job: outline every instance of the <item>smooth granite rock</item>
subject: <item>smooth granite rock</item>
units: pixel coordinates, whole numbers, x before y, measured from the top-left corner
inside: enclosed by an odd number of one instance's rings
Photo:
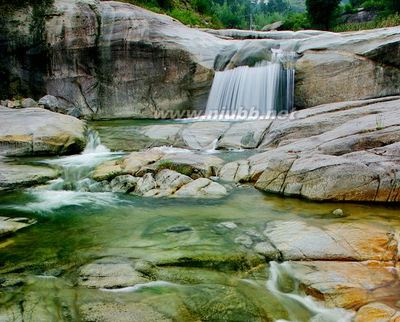
[[[23,109],[0,109],[0,155],[15,156],[44,155],[64,154],[80,152],[84,148],[86,139],[85,134],[86,127],[85,123],[73,117],[63,115],[38,108],[25,108]]]

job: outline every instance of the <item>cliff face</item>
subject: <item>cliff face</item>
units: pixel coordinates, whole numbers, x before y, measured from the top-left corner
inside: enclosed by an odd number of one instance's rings
[[[77,116],[92,118],[154,117],[161,110],[204,109],[215,69],[252,64],[269,57],[272,48],[281,48],[297,52],[299,57],[296,66],[296,107],[303,108],[334,102],[363,99],[400,94],[400,27],[360,32],[339,34],[315,31],[289,32],[203,31],[189,28],[167,16],[156,14],[132,5],[110,1],[84,0],[57,0],[45,7],[36,5],[18,10],[2,18],[0,29],[0,98],[22,95],[37,98],[45,94],[56,95],[67,113]]]
[[[295,104],[298,108],[305,108],[328,103],[388,96],[400,94],[400,27],[346,33],[337,33],[310,31],[290,32],[286,31],[278,32],[251,32],[232,30],[209,31],[221,37],[232,37],[243,40],[234,43],[224,50],[216,59],[216,67],[220,69],[252,64],[269,57],[272,48],[280,48],[298,53],[296,65]]]
[[[38,42],[42,47],[32,59],[31,54],[33,47],[39,47],[31,38],[30,29],[23,27],[32,23],[32,12],[18,12],[10,21],[7,36],[3,41],[3,46],[7,47],[8,55],[3,60],[8,67],[8,79],[13,78],[18,79],[20,92],[36,96],[47,93],[58,97],[70,114],[99,118],[134,117],[152,117],[156,111],[169,108],[199,108],[204,106],[213,75],[212,69],[214,58],[224,41],[208,34],[188,28],[169,17],[152,13],[137,7],[116,2],[82,1],[57,0],[46,12],[42,43]],[[15,38],[26,41],[15,44]],[[25,65],[27,59],[34,62]],[[17,57],[23,57],[22,61]],[[13,91],[9,88],[8,93]]]

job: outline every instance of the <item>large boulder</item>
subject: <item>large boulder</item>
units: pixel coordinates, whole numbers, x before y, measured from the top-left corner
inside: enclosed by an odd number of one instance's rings
[[[0,109],[0,117],[1,121],[0,126],[0,154],[10,156],[65,154],[79,152],[85,147],[85,123],[73,117],[62,115],[38,108],[26,108],[24,109]]]

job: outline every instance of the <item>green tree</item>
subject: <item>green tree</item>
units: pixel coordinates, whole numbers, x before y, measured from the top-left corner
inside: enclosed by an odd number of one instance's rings
[[[308,14],[312,27],[322,29],[328,30],[332,24],[337,10],[341,1],[342,0],[306,0],[306,5]]]
[[[391,12],[395,12],[399,13],[400,11],[400,0],[386,0],[386,4],[389,11]]]

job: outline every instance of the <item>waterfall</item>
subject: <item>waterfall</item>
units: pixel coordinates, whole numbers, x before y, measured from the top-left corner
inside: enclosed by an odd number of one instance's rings
[[[273,50],[271,61],[264,61],[259,63],[253,67],[242,66],[229,70],[216,72],[209,97],[206,110],[206,116],[213,117],[223,115],[227,118],[257,118],[274,115],[280,112],[288,112],[292,111],[294,104],[294,84],[295,72],[294,63],[296,54],[292,52],[286,52],[279,50]]]
[[[267,283],[267,287],[280,301],[288,311],[290,319],[294,321],[328,322],[350,322],[354,316],[354,313],[338,308],[327,308],[322,305],[309,296],[302,295],[298,281],[293,278],[294,274],[291,267],[290,263],[286,262],[280,264],[276,262],[270,262],[270,275]]]

